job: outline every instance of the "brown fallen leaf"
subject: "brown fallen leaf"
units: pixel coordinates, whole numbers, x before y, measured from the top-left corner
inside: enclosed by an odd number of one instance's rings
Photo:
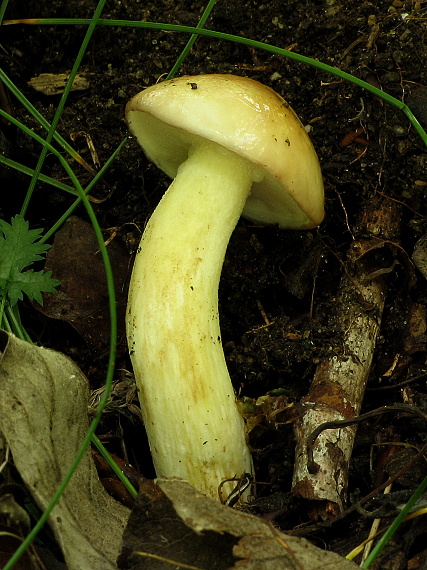
[[[110,324],[107,285],[104,266],[95,234],[91,225],[75,216],[71,216],[55,236],[54,242],[46,257],[45,269],[53,271],[51,275],[62,282],[57,293],[44,295],[44,307],[36,307],[47,316],[69,322],[78,331],[88,344],[100,355],[108,349],[110,334]],[[113,241],[107,246],[113,271],[116,293],[118,317],[118,348],[126,349],[124,322],[125,307],[127,300],[127,279],[129,271],[129,255],[119,243]]]
[[[45,510],[69,469],[88,429],[87,405],[89,394],[87,379],[72,361],[60,353],[39,347],[18,339],[4,331],[0,331],[0,431],[10,448],[15,466],[40,509]],[[79,465],[70,482],[49,517],[49,523],[61,548],[69,570],[113,569],[119,551],[122,533],[128,517],[129,511],[110,497],[101,485],[89,449]]]
[[[221,504],[201,494],[185,481],[174,479],[157,479],[149,489],[146,485],[138,497],[123,538],[122,552],[118,560],[119,569],[171,570],[172,566],[202,570],[287,570],[317,570],[326,569],[349,570],[357,567],[354,563],[346,560],[336,554],[317,548],[305,539],[288,536],[275,529],[271,523]]]

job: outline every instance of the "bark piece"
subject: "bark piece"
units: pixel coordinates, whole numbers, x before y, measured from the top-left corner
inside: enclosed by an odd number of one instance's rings
[[[50,73],[42,73],[34,77],[27,83],[36,90],[47,95],[57,95],[63,93],[65,89],[66,83],[69,77],[69,74],[63,73],[58,73],[54,74]],[[70,91],[83,90],[87,90],[90,86],[88,76],[83,74],[76,74]]]

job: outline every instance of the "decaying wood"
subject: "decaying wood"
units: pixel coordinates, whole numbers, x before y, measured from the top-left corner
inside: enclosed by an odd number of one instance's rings
[[[349,464],[356,430],[354,426],[323,431],[316,440],[313,447],[313,464],[307,464],[307,441],[311,433],[320,425],[326,422],[349,419],[359,414],[370,370],[383,311],[387,285],[387,276],[395,267],[395,256],[400,247],[394,241],[398,232],[399,216],[396,204],[392,201],[379,197],[374,204],[367,204],[363,209],[357,229],[357,236],[351,244],[336,300],[336,327],[342,337],[340,349],[334,355],[322,359],[317,367],[309,393],[302,401],[306,411],[296,423],[295,428],[297,443],[293,482],[293,493],[310,500],[325,501],[320,507],[323,516],[333,516],[342,511],[346,500]]]

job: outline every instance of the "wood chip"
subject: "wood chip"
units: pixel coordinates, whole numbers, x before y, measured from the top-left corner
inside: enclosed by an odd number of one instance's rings
[[[57,74],[43,73],[33,78],[27,83],[32,87],[38,91],[47,95],[56,95],[64,93],[66,83],[69,77],[69,74],[63,73]],[[70,91],[85,90],[89,88],[89,81],[86,75],[81,74],[77,74]]]

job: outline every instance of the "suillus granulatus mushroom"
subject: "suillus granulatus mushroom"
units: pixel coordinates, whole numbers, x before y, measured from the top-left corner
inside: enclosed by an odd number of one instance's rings
[[[130,129],[148,157],[173,180],[147,224],[136,257],[130,285],[127,313],[127,336],[144,422],[157,475],[182,477],[206,495],[225,500],[237,483],[224,481],[253,473],[252,458],[246,441],[244,422],[238,410],[222,347],[218,313],[218,285],[228,242],[240,216],[262,224],[277,224],[282,228],[307,229],[317,226],[323,218],[323,183],[318,159],[304,127],[286,101],[271,89],[251,79],[230,75],[181,76],[155,85],[138,94],[127,104],[126,117]]]

